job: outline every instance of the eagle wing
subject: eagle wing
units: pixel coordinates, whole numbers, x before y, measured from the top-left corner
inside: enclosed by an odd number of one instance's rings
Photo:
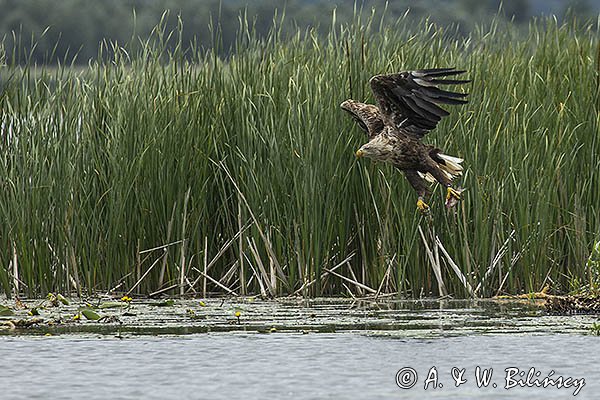
[[[450,114],[438,105],[443,104],[455,105],[468,103],[464,98],[469,94],[448,91],[440,89],[437,85],[453,85],[467,83],[471,80],[447,79],[442,78],[461,74],[465,72],[454,68],[441,68],[437,69],[426,69],[410,71],[387,75],[377,75],[371,78],[370,83],[371,88],[379,105],[379,109],[384,122],[406,133],[420,138],[435,128],[442,117]]]
[[[358,102],[354,100],[346,100],[339,106],[344,110],[348,112],[360,127],[369,137],[371,139],[378,135],[384,129],[384,122],[380,110],[375,105]]]

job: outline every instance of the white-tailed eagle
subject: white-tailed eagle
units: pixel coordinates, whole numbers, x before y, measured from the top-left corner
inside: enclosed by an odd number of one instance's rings
[[[466,72],[450,68],[438,68],[409,71],[387,75],[376,75],[370,79],[370,87],[379,106],[363,103],[350,99],[343,102],[340,107],[349,113],[358,124],[368,135],[369,141],[356,152],[357,157],[369,157],[376,160],[389,162],[402,171],[418,195],[417,207],[424,213],[430,208],[425,202],[425,196],[429,195],[429,183],[437,181],[447,188],[446,205],[449,209],[461,199],[461,189],[451,187],[453,178],[462,174],[463,168],[460,164],[463,159],[443,154],[441,149],[421,142],[422,137],[435,128],[440,120],[450,114],[439,105],[443,104],[454,105],[465,104],[467,94],[448,91],[439,88],[438,85],[454,85],[467,83],[471,80],[446,79]]]

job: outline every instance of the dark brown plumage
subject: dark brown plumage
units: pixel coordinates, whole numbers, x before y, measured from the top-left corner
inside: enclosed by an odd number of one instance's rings
[[[429,209],[423,198],[429,194],[429,182],[437,181],[447,188],[446,206],[453,207],[460,198],[461,190],[452,188],[452,179],[462,173],[461,159],[443,154],[440,149],[422,143],[421,138],[437,126],[438,122],[449,113],[439,105],[465,105],[467,93],[450,92],[439,88],[438,85],[456,85],[470,82],[469,80],[445,79],[466,72],[448,68],[408,71],[395,74],[374,76],[370,80],[370,85],[379,106],[362,103],[350,99],[343,102],[340,107],[348,112],[369,137],[369,142],[363,145],[355,154],[359,157],[365,156],[381,161],[389,162],[404,172],[406,177],[419,196],[417,206],[422,212]]]

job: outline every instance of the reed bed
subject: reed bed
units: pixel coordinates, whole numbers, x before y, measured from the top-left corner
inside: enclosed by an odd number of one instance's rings
[[[546,285],[563,292],[588,283],[592,275],[585,263],[600,230],[599,46],[596,28],[543,19],[531,24],[527,33],[497,22],[464,38],[424,21],[416,27],[403,18],[390,26],[358,17],[351,26],[335,26],[326,38],[310,30],[283,38],[276,25],[268,37],[258,38],[243,17],[236,47],[227,59],[218,56],[218,31],[214,29],[215,49],[184,51],[177,32],[169,33],[159,26],[149,40],[124,46],[107,45],[99,58],[82,69],[63,65],[57,68],[34,67],[14,49],[0,49],[0,285],[7,294],[43,295],[50,291],[86,293],[104,291],[208,295],[212,293],[315,296],[336,295],[364,296],[394,293],[411,297],[448,294],[459,297],[538,291]],[[431,220],[416,212],[415,196],[403,176],[389,166],[356,159],[353,154],[365,138],[338,106],[345,98],[372,100],[367,83],[371,75],[408,69],[451,66],[468,69],[470,104],[455,109],[426,140],[465,160],[466,172],[460,184],[467,188],[465,199],[454,213],[444,210],[442,189],[434,189]]]

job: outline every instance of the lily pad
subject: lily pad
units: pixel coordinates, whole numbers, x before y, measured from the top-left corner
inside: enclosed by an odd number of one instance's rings
[[[53,307],[57,307],[61,304],[65,305],[69,305],[70,303],[64,296],[59,293],[56,294],[51,292],[47,294],[46,298],[51,306]]]
[[[91,320],[97,321],[98,320],[102,317],[101,316],[91,309],[87,308],[81,310],[81,313],[86,319]]]
[[[57,293],[56,295],[56,299],[62,303],[64,305],[68,305],[70,304],[69,300],[62,295],[63,294]]]
[[[0,305],[0,316],[13,316],[14,314],[14,313],[9,307],[2,305]]]

